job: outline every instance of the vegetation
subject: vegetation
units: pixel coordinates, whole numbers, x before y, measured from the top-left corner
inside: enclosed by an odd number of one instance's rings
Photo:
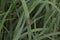
[[[60,40],[60,0],[0,0],[0,40]]]

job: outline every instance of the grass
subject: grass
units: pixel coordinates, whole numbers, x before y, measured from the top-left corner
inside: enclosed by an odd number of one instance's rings
[[[60,40],[60,1],[58,0],[5,0],[7,1],[3,0],[0,0],[0,40]]]

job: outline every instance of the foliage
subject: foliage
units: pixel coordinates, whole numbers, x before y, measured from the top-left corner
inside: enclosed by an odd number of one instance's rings
[[[58,0],[0,0],[0,40],[60,40],[60,1]]]

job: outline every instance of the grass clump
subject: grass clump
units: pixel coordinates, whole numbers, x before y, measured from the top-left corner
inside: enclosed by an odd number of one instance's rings
[[[0,40],[60,40],[60,17],[59,19],[60,15],[60,1],[58,0],[0,0]]]

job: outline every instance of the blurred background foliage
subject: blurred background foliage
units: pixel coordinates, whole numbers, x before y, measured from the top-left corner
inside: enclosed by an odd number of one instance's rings
[[[0,0],[0,40],[60,40],[60,0]]]

